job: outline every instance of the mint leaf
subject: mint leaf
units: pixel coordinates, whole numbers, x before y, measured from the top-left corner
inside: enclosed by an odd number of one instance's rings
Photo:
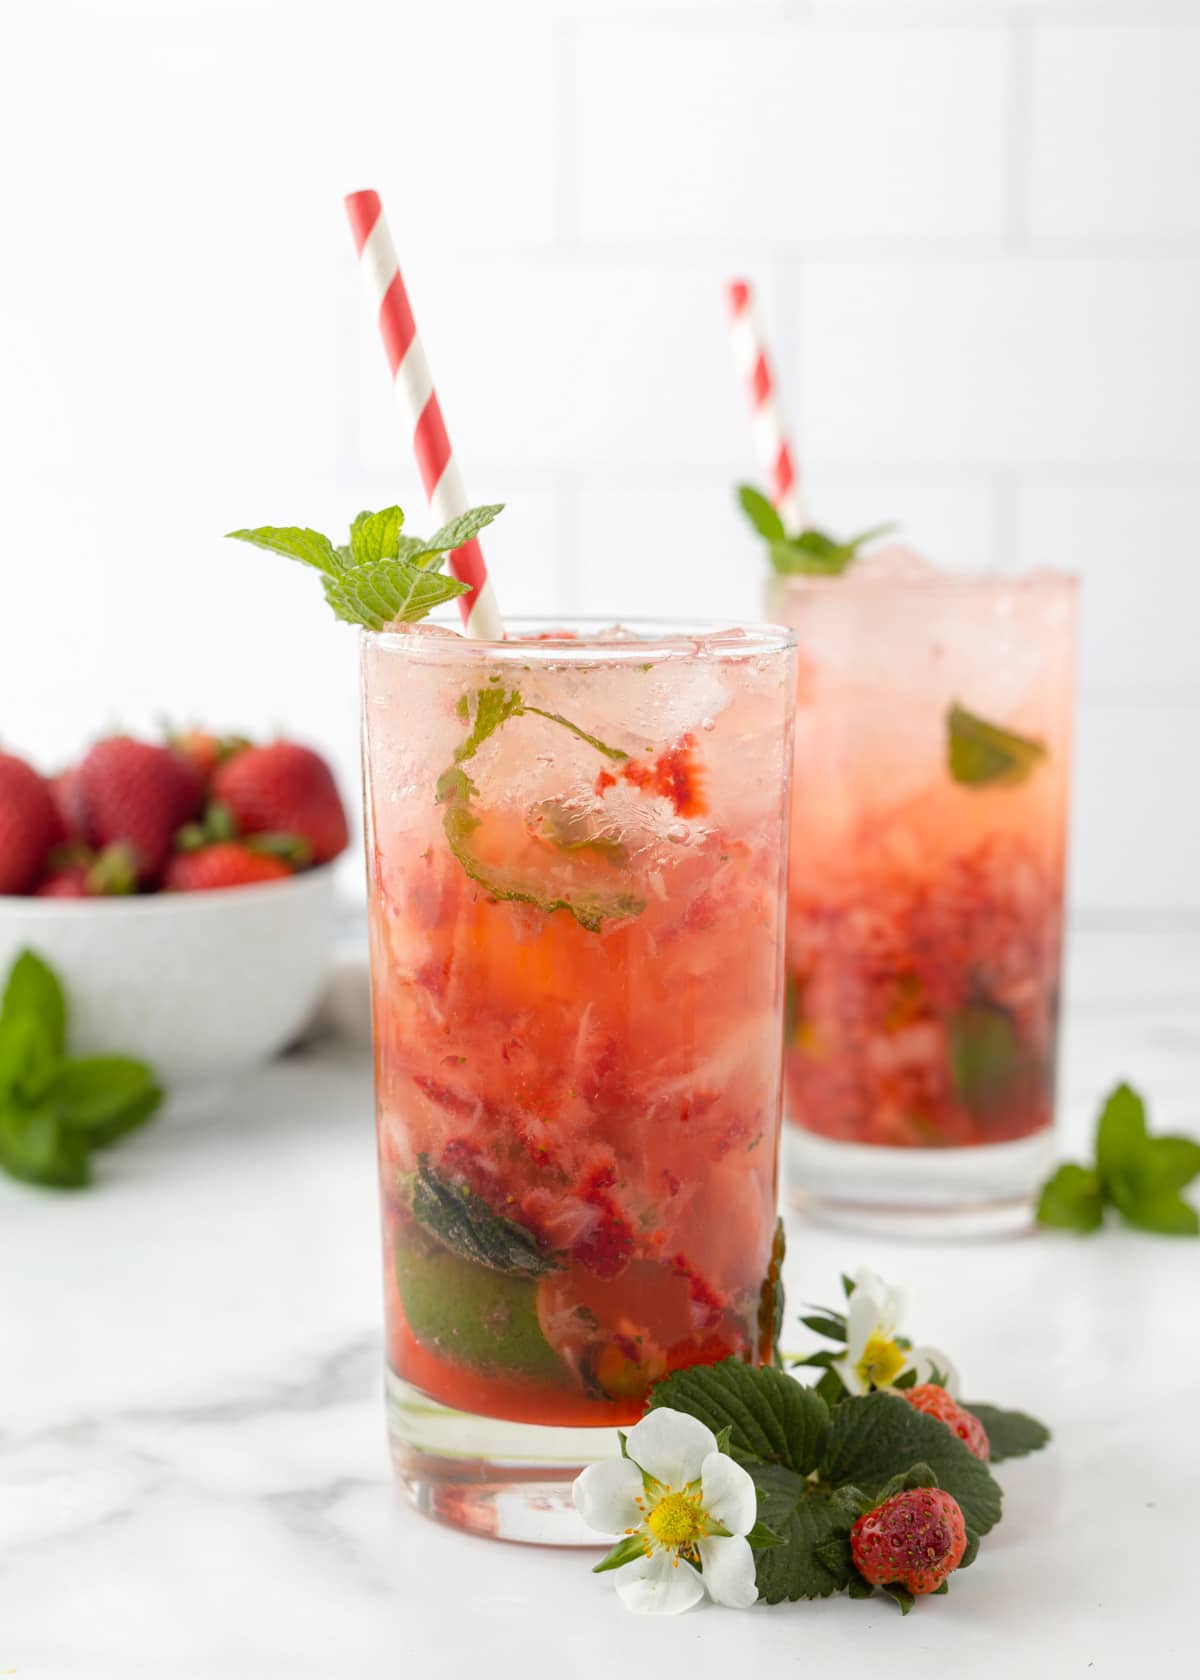
[[[96,1057],[66,1061],[49,1087],[48,1099],[55,1104],[64,1127],[83,1135],[89,1147],[104,1147],[146,1122],[159,1107],[164,1095],[147,1066],[138,1060],[118,1057]]]
[[[987,1404],[963,1401],[964,1408],[979,1419],[987,1433],[992,1463],[1028,1455],[1046,1446],[1051,1438],[1051,1431],[1038,1420],[1020,1411],[1004,1409]]]
[[[350,553],[352,565],[373,563],[385,558],[397,558],[401,530],[405,517],[401,508],[393,506],[377,512],[361,512],[352,523],[350,537]]]
[[[1025,782],[1037,766],[1047,758],[1047,749],[1040,741],[1005,730],[954,703],[947,713],[947,755],[949,772],[954,780],[964,786],[1012,786]]]
[[[490,504],[471,509],[452,519],[439,528],[429,540],[428,546],[431,551],[450,552],[466,544],[503,511],[505,504]]]
[[[563,727],[612,760],[627,757],[620,749],[612,748],[559,715],[524,705],[519,691],[495,684],[477,692],[464,706],[462,716],[473,716],[471,731],[455,751],[454,764],[440,775],[436,790],[436,803],[443,808],[443,828],[450,850],[466,874],[496,900],[525,903],[547,914],[566,909],[585,930],[597,933],[605,920],[636,916],[645,908],[644,901],[628,893],[585,892],[568,895],[539,892],[534,883],[484,862],[472,842],[483,820],[472,805],[480,790],[462,767],[488,738],[512,718],[532,713]]]
[[[785,1294],[782,1276],[782,1269],[786,1253],[786,1232],[784,1222],[780,1217],[776,1223],[767,1273],[760,1290],[758,1310],[759,1358],[765,1365],[769,1360],[777,1369],[783,1365],[780,1344],[785,1306]]]
[[[0,1021],[0,1100],[10,1100],[16,1103],[35,1103],[42,1098],[62,1059],[55,1048],[52,1030],[40,1017],[31,1013],[5,1014]]]
[[[51,1188],[83,1188],[91,1179],[87,1148],[82,1138],[65,1128],[51,1103],[44,1103],[22,1110],[12,1106],[0,1106],[0,1164],[12,1177],[28,1183]]]
[[[882,1391],[846,1400],[833,1409],[828,1444],[819,1466],[820,1481],[837,1486],[851,1483],[873,1498],[897,1471],[919,1464],[929,1467],[941,1488],[950,1493],[962,1508],[967,1528],[982,1537],[1001,1519],[1001,1490],[988,1470],[940,1420],[917,1411],[904,1400]]]
[[[892,524],[884,524],[867,530],[845,542],[839,542],[817,528],[810,528],[796,535],[769,543],[769,557],[776,572],[783,575],[840,576],[857,559],[862,546],[895,529]]]
[[[1005,1104],[1020,1086],[1027,1070],[1027,1058],[1012,1014],[1005,1007],[987,1000],[980,1000],[966,1005],[952,1016],[948,1024],[950,1059],[956,1094],[966,1108],[978,1116]]]
[[[434,1171],[426,1154],[418,1155],[417,1172],[411,1183],[411,1202],[413,1217],[432,1232],[444,1246],[478,1265],[513,1276],[532,1278],[559,1269],[558,1263],[544,1252],[534,1236],[523,1226],[494,1212],[488,1203],[467,1186],[451,1182]]]
[[[1143,1191],[1182,1190],[1200,1173],[1200,1143],[1188,1137],[1172,1135],[1163,1135],[1148,1138],[1139,1171],[1139,1182]]]
[[[54,973],[34,951],[25,948],[16,958],[9,973],[0,1010],[0,1023],[23,1014],[32,1015],[40,1022],[47,1042],[53,1054],[60,1057],[64,1052],[66,1039],[66,1004],[62,989]]]
[[[294,527],[268,527],[237,530],[226,534],[228,538],[242,541],[297,560],[324,573],[331,574],[341,571],[344,564],[338,552],[327,537],[311,529]]]
[[[1161,1235],[1180,1236],[1200,1236],[1200,1216],[1195,1208],[1175,1190],[1159,1190],[1146,1192],[1118,1203],[1119,1214],[1126,1223],[1136,1228]]]
[[[436,607],[469,591],[469,585],[406,560],[394,559],[351,568],[324,576],[323,585],[326,600],[340,620],[378,631],[395,621],[406,623],[419,621]]]
[[[1147,1139],[1144,1100],[1125,1082],[1113,1089],[1106,1100],[1097,1124],[1096,1141],[1096,1165],[1108,1193],[1115,1198],[1120,1187],[1125,1183],[1136,1186]]]
[[[1075,1163],[1066,1163],[1058,1168],[1042,1188],[1035,1215],[1037,1224],[1084,1233],[1094,1232],[1102,1226],[1104,1214],[1104,1187],[1098,1174]]]
[[[671,1407],[698,1418],[716,1433],[731,1426],[730,1455],[746,1465],[765,1460],[805,1476],[817,1467],[829,1432],[829,1410],[814,1390],[773,1367],[752,1367],[732,1358],[711,1366],[693,1366],[674,1372],[652,1390],[648,1408]],[[778,1527],[765,1513],[760,1513],[773,1529]]]
[[[737,488],[737,496],[742,509],[758,534],[770,542],[786,540],[787,533],[778,511],[764,494],[752,486],[743,484]]]

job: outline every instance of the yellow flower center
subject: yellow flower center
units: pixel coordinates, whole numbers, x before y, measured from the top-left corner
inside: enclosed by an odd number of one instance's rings
[[[905,1354],[895,1341],[874,1333],[866,1343],[857,1367],[857,1371],[864,1384],[874,1384],[877,1388],[889,1387],[905,1366]]]
[[[647,1524],[661,1546],[674,1549],[689,1548],[707,1533],[704,1513],[700,1507],[699,1494],[691,1497],[683,1492],[670,1492],[648,1513]]]

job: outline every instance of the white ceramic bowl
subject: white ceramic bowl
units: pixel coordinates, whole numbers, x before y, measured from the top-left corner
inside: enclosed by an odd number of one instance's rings
[[[333,868],[325,865],[288,880],[214,891],[81,901],[0,896],[0,980],[22,948],[31,947],[54,968],[67,990],[70,1052],[77,1054],[120,1053],[142,1057],[156,1069],[175,1107],[195,1106],[233,1079],[272,1058],[298,1034],[314,1013],[329,969],[334,935]]]

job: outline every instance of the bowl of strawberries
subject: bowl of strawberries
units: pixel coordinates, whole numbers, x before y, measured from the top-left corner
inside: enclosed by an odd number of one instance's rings
[[[334,936],[333,862],[348,845],[347,816],[328,762],[308,746],[282,739],[263,744],[194,730],[155,743],[120,734],[94,743],[77,764],[49,778],[11,752],[0,751],[0,974],[23,949],[33,949],[60,974],[71,1001],[74,1042],[80,1054],[99,1054],[116,1046],[152,1065],[177,1106],[205,1098],[280,1052],[302,1030],[317,1005],[328,971]]]

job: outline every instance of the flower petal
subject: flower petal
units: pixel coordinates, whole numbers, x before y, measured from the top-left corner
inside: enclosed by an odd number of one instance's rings
[[[643,1513],[634,1501],[642,1492],[642,1478],[637,1466],[628,1459],[621,1458],[598,1462],[585,1468],[573,1485],[574,1504],[586,1524],[601,1533],[617,1535],[638,1527],[643,1520]]]
[[[857,1361],[853,1362],[848,1358],[835,1360],[831,1367],[843,1383],[850,1394],[858,1395],[867,1393],[869,1385],[863,1381],[857,1368]]]
[[[868,1341],[873,1334],[881,1333],[883,1329],[878,1303],[872,1295],[856,1289],[849,1302],[847,1313],[847,1340],[846,1359],[856,1365],[861,1358]],[[891,1338],[885,1331],[885,1339]]]
[[[953,1398],[958,1396],[960,1387],[958,1371],[952,1360],[940,1349],[930,1346],[922,1346],[909,1350],[904,1370],[915,1370],[917,1385],[933,1381],[935,1372],[943,1379],[942,1385]]]
[[[700,1477],[704,1460],[717,1449],[716,1437],[710,1429],[696,1418],[670,1408],[659,1408],[649,1412],[628,1434],[626,1446],[630,1458],[651,1476],[671,1488],[680,1489]]]
[[[754,1525],[757,1515],[757,1495],[753,1480],[745,1469],[724,1453],[714,1452],[705,1459],[702,1468],[702,1506],[705,1512],[714,1517],[735,1536],[746,1535]]]
[[[869,1267],[861,1267],[855,1274],[855,1288],[850,1300],[848,1313],[853,1311],[855,1298],[866,1297],[872,1300],[875,1306],[875,1325],[885,1339],[892,1339],[904,1315],[906,1291],[902,1288],[891,1286]]]
[[[755,1575],[754,1554],[745,1539],[740,1537],[726,1538],[713,1537],[700,1542],[699,1550],[703,1567],[703,1585],[715,1602],[730,1608],[743,1609],[753,1605],[758,1597]]]
[[[658,1550],[642,1562],[634,1562],[617,1573],[615,1583],[618,1594],[627,1608],[636,1613],[676,1614],[692,1607],[705,1596],[705,1585],[696,1569],[688,1563],[676,1560],[674,1553]]]

